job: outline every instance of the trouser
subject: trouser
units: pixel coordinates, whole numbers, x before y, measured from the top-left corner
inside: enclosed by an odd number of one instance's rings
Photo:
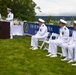
[[[38,47],[38,40],[41,39],[43,40],[45,38],[43,36],[35,35],[34,34],[31,38],[31,46],[36,47]]]
[[[72,60],[76,61],[76,44],[70,44],[66,43],[62,45],[62,55],[69,59],[74,59]]]
[[[57,55],[57,46],[62,46],[60,45],[64,42],[62,41],[64,40],[58,39],[54,40],[50,40],[49,45],[49,47],[48,52],[54,55]]]
[[[11,21],[10,24],[10,38],[13,38],[13,30],[12,32],[13,21]]]
[[[74,54],[74,60],[76,63],[76,45],[75,43]]]
[[[76,50],[75,46],[76,48],[76,44],[70,44],[72,45],[68,45],[68,57],[74,60],[75,62],[76,60]],[[74,53],[73,54],[73,52],[74,52]]]
[[[63,43],[61,49],[62,47],[62,56],[64,57],[68,57],[67,54],[68,56],[68,51],[67,53],[68,49],[68,43]]]

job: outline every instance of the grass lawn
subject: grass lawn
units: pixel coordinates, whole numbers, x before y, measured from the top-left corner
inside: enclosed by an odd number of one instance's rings
[[[59,56],[55,58],[46,57],[46,55],[48,52],[41,49],[41,50],[39,49],[35,51],[33,51],[29,49],[30,45],[30,37],[27,37],[23,38],[15,38],[11,40],[12,39],[0,40],[0,75],[76,75],[76,67],[70,66],[72,65],[65,62],[63,62],[59,59],[61,59]]]

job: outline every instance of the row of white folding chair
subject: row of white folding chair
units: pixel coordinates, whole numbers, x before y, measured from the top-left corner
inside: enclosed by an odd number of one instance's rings
[[[44,49],[44,50],[48,50],[49,42],[51,39],[52,41],[52,37],[55,36],[56,38],[54,39],[57,39],[59,35],[55,33],[52,33],[52,34],[50,38],[48,42],[47,40],[45,41],[46,45]],[[71,37],[66,37],[68,43],[69,41],[70,43]],[[62,56],[62,53],[60,52],[58,52],[56,53]],[[62,46],[58,46],[61,47],[62,49]]]
[[[39,41],[42,41],[42,43],[41,46],[39,46],[41,50],[42,48],[45,45],[44,50],[48,50],[49,42],[50,40],[52,40],[52,37],[55,37],[55,39],[57,39],[59,35],[59,34],[56,33],[52,33],[49,39],[47,38],[49,34],[49,32],[46,33],[46,35],[44,36],[44,39],[41,39]],[[70,41],[71,37],[66,38],[68,43]],[[62,53],[59,52],[57,52],[59,55],[62,55]],[[61,47],[61,46],[58,46]],[[46,45],[45,44],[46,44]]]

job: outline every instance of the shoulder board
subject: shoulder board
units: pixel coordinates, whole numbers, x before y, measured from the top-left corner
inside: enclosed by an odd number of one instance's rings
[[[63,29],[66,30],[66,28]]]
[[[43,25],[42,25],[43,27],[45,26]]]

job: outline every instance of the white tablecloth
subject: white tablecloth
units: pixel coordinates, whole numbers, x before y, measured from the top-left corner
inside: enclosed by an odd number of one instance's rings
[[[23,35],[23,25],[12,25],[11,28],[12,35]]]

